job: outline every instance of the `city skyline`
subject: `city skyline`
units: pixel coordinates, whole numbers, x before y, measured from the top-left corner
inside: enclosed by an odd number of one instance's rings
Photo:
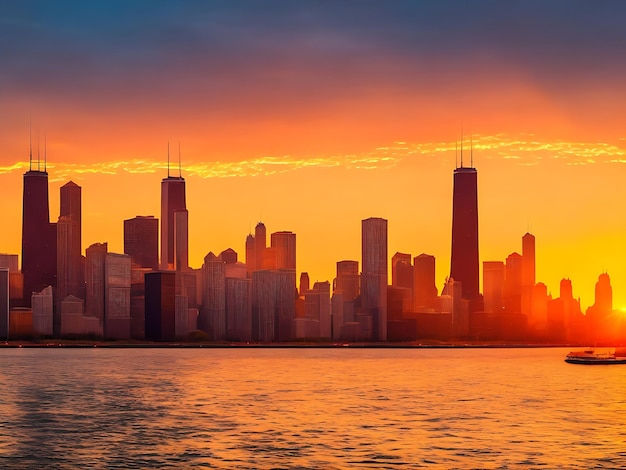
[[[446,2],[444,6],[402,2],[389,5],[370,3],[362,9],[340,2],[332,6],[309,1],[299,5],[277,2],[278,10],[243,2],[235,6],[183,3],[134,4],[65,2],[55,6],[36,2],[2,7],[3,35],[15,45],[6,49],[1,97],[6,105],[0,117],[0,214],[12,230],[2,238],[4,252],[20,253],[21,176],[28,168],[29,114],[33,123],[33,153],[48,156],[51,223],[59,213],[58,188],[71,180],[83,187],[83,250],[92,243],[108,242],[110,251],[123,253],[122,220],[160,213],[157,180],[166,177],[166,144],[180,144],[189,215],[189,264],[199,268],[206,254],[231,248],[243,255],[246,234],[260,220],[275,229],[298,233],[298,271],[308,271],[312,283],[332,279],[336,260],[359,259],[359,221],[372,216],[389,219],[389,253],[432,254],[436,259],[436,286],[440,291],[449,268],[452,192],[451,170],[456,166],[455,141],[472,139],[478,180],[480,262],[503,260],[513,251],[521,252],[520,235],[528,231],[537,236],[537,277],[556,296],[562,278],[572,279],[574,294],[586,308],[594,303],[594,286],[600,272],[610,273],[616,308],[626,308],[626,257],[622,248],[626,225],[617,203],[626,196],[621,180],[626,156],[621,104],[626,74],[619,57],[625,43],[623,27],[615,22],[622,5],[613,1],[597,6],[556,2],[546,5],[530,2],[507,7],[480,1],[469,9],[460,2]],[[64,7],[72,8],[73,16],[63,15]]]

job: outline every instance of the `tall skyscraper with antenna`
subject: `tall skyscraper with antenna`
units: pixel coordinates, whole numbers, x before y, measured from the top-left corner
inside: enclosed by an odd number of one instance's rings
[[[461,141],[461,155],[460,166],[454,169],[453,192],[453,210],[452,233],[451,262],[450,277],[456,281],[462,283],[462,297],[470,301],[479,299],[479,261],[477,183],[477,171],[473,166],[473,147],[471,151],[470,167],[463,166],[463,141]]]
[[[182,227],[181,224],[187,225],[188,221],[186,205],[186,197],[185,182],[182,173],[179,147],[179,176],[171,176],[170,171],[170,165],[169,142],[168,144],[168,176],[162,180],[161,187],[161,270],[175,269],[176,265],[176,254],[178,251],[178,258],[187,260],[187,246],[188,242],[185,238],[188,231],[187,226]],[[177,212],[185,213],[185,215],[176,216]],[[176,221],[180,225],[176,228]],[[174,244],[176,239],[178,247]]]
[[[22,270],[24,278],[24,304],[30,306],[32,293],[40,291],[49,285],[56,286],[57,256],[57,246],[56,223],[50,223],[49,214],[48,176],[46,169],[47,161],[45,148],[43,163],[38,152],[37,159],[33,161],[32,146],[32,131],[29,146],[29,169],[24,175],[23,200],[22,241]]]

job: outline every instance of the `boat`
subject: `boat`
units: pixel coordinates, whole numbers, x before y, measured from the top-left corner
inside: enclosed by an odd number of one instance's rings
[[[598,352],[592,349],[588,349],[583,351],[573,351],[568,354],[565,359],[565,362],[573,364],[594,365],[603,365],[626,364],[626,350],[620,350],[613,352]]]

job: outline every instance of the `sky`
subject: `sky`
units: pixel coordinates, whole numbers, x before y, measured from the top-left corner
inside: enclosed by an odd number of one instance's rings
[[[463,138],[465,165],[471,152],[478,172],[480,261],[502,260],[521,247],[521,235],[530,230],[537,238],[537,277],[556,298],[560,279],[569,277],[584,309],[593,303],[596,277],[606,271],[611,277],[615,308],[626,308],[626,222],[622,201],[626,199],[626,60],[626,3],[619,1],[332,1],[6,1],[0,2],[0,252],[20,253],[22,176],[28,168],[31,127],[34,158],[46,156],[50,183],[51,221],[58,219],[59,187],[70,179],[83,187],[83,250],[92,243],[108,241],[111,251],[123,252],[123,220],[139,215],[160,215],[160,180],[167,175],[167,147],[176,164],[180,153],[190,215],[190,264],[199,268],[205,255],[232,247],[245,262],[245,237],[261,219],[270,233],[287,229],[297,233],[297,271],[308,271],[312,281],[333,280],[336,260],[361,259],[360,220],[372,216],[389,220],[389,253],[429,253],[437,258],[437,284],[440,289],[449,271],[453,173]]]

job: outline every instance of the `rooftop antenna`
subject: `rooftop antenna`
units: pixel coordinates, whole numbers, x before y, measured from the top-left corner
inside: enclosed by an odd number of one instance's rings
[[[167,176],[169,179],[170,175],[170,151],[169,142],[168,140],[167,147]]]
[[[458,141],[455,141],[455,168],[459,169],[458,168]]]
[[[29,171],[32,171],[32,117],[29,113]]]
[[[40,171],[40,165],[41,161],[40,156],[40,140],[39,136],[40,136],[39,130],[38,128],[37,143],[38,147],[37,148],[37,157],[38,171]]]
[[[182,178],[182,174],[181,159],[181,149],[180,140],[179,142],[179,174],[179,178]]]
[[[44,172],[47,172],[47,133],[48,132],[44,131]]]
[[[462,169],[463,167],[463,133],[463,128],[462,128],[461,145],[461,152],[460,156],[461,160],[460,159],[461,167]]]
[[[473,135],[471,135],[470,138],[470,167],[473,168]]]

